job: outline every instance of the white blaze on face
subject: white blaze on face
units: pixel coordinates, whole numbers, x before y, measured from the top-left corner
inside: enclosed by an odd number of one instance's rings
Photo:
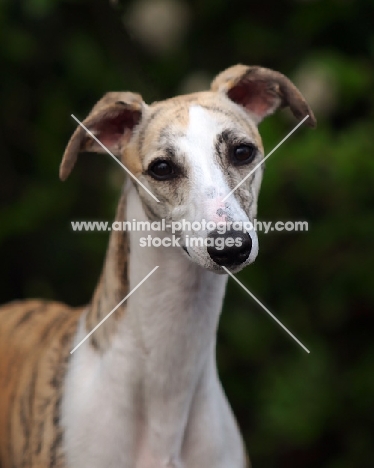
[[[196,235],[204,239],[208,233],[218,227],[218,223],[249,223],[248,215],[235,196],[231,196],[227,201],[223,202],[223,198],[229,193],[230,189],[226,174],[218,162],[216,152],[216,145],[217,137],[224,131],[236,124],[225,116],[195,104],[189,107],[189,120],[183,136],[179,137],[176,143],[180,152],[183,156],[188,176],[189,200],[184,215],[184,219],[193,225],[194,222],[201,223],[213,223],[212,228],[204,227],[200,224],[202,230],[192,227],[192,233],[185,231],[182,240],[186,244],[187,236]],[[215,271],[221,269],[214,262],[208,253],[206,246],[190,244],[186,246],[191,259],[205,268]],[[255,260],[258,251],[257,236],[253,230],[248,233],[252,239],[252,250],[247,260],[240,265],[239,269]]]
[[[221,132],[222,128],[218,121],[212,117],[211,113],[205,109],[199,106],[194,105],[189,108],[189,121],[185,137],[183,139],[185,148],[184,149],[197,182],[203,191],[207,187],[215,185],[218,191],[225,191],[227,187],[221,171],[214,159],[214,142],[217,134]]]
[[[188,160],[190,183],[191,190],[190,199],[196,210],[195,214],[199,214],[208,220],[216,222],[225,221],[224,217],[217,215],[217,211],[221,209],[223,212],[227,204],[221,201],[230,190],[222,170],[219,166],[215,158],[215,143],[217,136],[225,129],[224,125],[219,116],[215,116],[213,112],[209,111],[198,105],[192,105],[189,110],[189,121],[185,136],[179,140],[180,149]],[[230,210],[230,215],[235,214],[243,219],[243,214],[242,210],[233,196],[231,202],[233,205]]]

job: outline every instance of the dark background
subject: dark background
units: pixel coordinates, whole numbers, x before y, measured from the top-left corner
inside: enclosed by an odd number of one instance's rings
[[[268,161],[260,198],[259,218],[266,220],[309,220],[309,233],[282,233],[260,234],[260,253],[257,261],[238,276],[312,352],[309,356],[278,327],[234,282],[230,281],[219,333],[218,360],[223,383],[242,429],[255,468],[363,468],[372,466],[374,453],[374,371],[373,317],[374,153],[373,137],[374,129],[374,2],[361,0],[290,1],[280,0],[258,2],[222,0],[113,2],[94,0],[2,0],[0,7],[1,75],[0,210],[1,302],[28,297],[43,297],[80,305],[88,302],[101,268],[108,237],[106,233],[72,233],[70,220],[112,220],[124,172],[108,157],[83,155],[67,183],[58,180],[58,168],[64,147],[75,127],[71,112],[83,119],[93,104],[108,90],[130,90],[140,92],[148,103],[205,86],[215,74],[234,63],[257,64],[276,69],[291,77],[305,94],[318,118],[318,130],[312,131],[303,125]],[[267,119],[260,127],[267,153],[297,124],[285,110]]]

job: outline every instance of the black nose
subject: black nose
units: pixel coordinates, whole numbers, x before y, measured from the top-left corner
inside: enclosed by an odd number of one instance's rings
[[[248,233],[231,229],[222,234],[221,234],[216,230],[209,233],[208,236],[209,241],[207,251],[214,262],[221,266],[228,266],[239,265],[245,262],[249,256],[252,248],[252,240]]]

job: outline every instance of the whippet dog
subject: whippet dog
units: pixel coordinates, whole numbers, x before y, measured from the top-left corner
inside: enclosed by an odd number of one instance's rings
[[[90,304],[85,309],[71,310],[59,305],[33,302],[37,319],[27,318],[34,348],[44,347],[34,362],[41,364],[37,387],[30,377],[27,381],[32,396],[23,403],[29,408],[25,418],[31,437],[27,446],[31,467],[104,468],[241,468],[250,466],[240,433],[218,377],[215,353],[217,328],[228,276],[225,271],[237,272],[254,261],[258,253],[258,241],[255,231],[233,231],[230,227],[224,234],[215,229],[202,231],[198,234],[208,242],[191,246],[186,231],[178,231],[178,244],[168,247],[142,246],[140,241],[145,233],[112,231],[102,274]],[[305,123],[315,126],[315,117],[300,92],[283,74],[261,67],[237,65],[222,72],[214,80],[209,91],[180,96],[147,105],[138,94],[127,92],[109,92],[94,107],[83,124],[144,186],[129,177],[118,204],[116,221],[166,221],[166,226],[176,222],[248,223],[254,220],[263,170],[262,165],[224,201],[230,192],[265,156],[257,125],[279,107],[289,107],[297,120],[309,116]],[[106,153],[104,148],[79,125],[67,146],[59,173],[63,181],[70,174],[80,152]],[[26,446],[22,423],[16,421],[16,412],[9,408],[0,424],[0,432],[5,433],[5,423],[20,430],[10,430],[2,451],[4,460],[17,460],[4,466],[21,466],[22,457],[12,447]],[[122,299],[140,283],[155,266],[159,267],[73,354],[69,353]],[[38,332],[48,319],[48,307],[55,310],[49,317],[60,317],[55,334],[60,340],[40,342]],[[20,323],[26,318],[25,306],[18,305],[12,307]],[[164,239],[171,235],[167,226],[163,231],[150,233]],[[214,241],[229,238],[234,241],[219,249]],[[22,357],[26,364],[30,353],[26,348]],[[42,305],[44,319],[36,312]],[[22,399],[15,396],[10,407]],[[50,461],[53,446],[54,464]],[[13,392],[5,393],[10,400]]]

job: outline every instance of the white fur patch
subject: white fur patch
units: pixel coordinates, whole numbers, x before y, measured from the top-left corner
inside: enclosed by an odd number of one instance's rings
[[[131,232],[130,291],[156,264],[161,266],[128,300],[126,314],[118,326],[118,332],[109,350],[101,356],[86,341],[73,355],[67,372],[62,408],[62,423],[65,429],[64,446],[69,468],[193,468],[197,467],[240,468],[244,465],[242,442],[232,414],[218,380],[214,351],[215,335],[227,278],[205,270],[185,258],[179,248],[143,249],[136,240],[137,233]],[[133,188],[129,193],[127,211],[129,218],[146,219],[141,203]],[[86,335],[83,315],[74,345]]]
[[[233,222],[245,223],[249,221],[248,215],[240,205],[236,197],[232,196],[224,203],[223,199],[230,191],[226,175],[217,162],[215,144],[218,135],[227,129],[227,120],[220,115],[197,105],[191,105],[189,112],[189,123],[185,135],[178,140],[178,145],[188,161],[190,182],[190,197],[188,211],[184,216],[190,222],[203,220],[216,223],[226,222],[228,217]],[[188,250],[192,259],[205,268],[210,268],[213,263],[207,252],[206,248],[192,247]],[[252,239],[253,248],[246,264],[250,263],[256,258],[258,251],[258,243],[255,231],[248,232]]]
[[[192,105],[189,111],[189,123],[185,137],[181,141],[182,148],[187,156],[194,173],[194,185],[200,196],[205,193],[207,187],[215,187],[217,197],[224,197],[229,190],[221,170],[214,159],[214,142],[217,135],[223,130],[222,126],[217,119],[213,118],[210,112],[200,106]]]

